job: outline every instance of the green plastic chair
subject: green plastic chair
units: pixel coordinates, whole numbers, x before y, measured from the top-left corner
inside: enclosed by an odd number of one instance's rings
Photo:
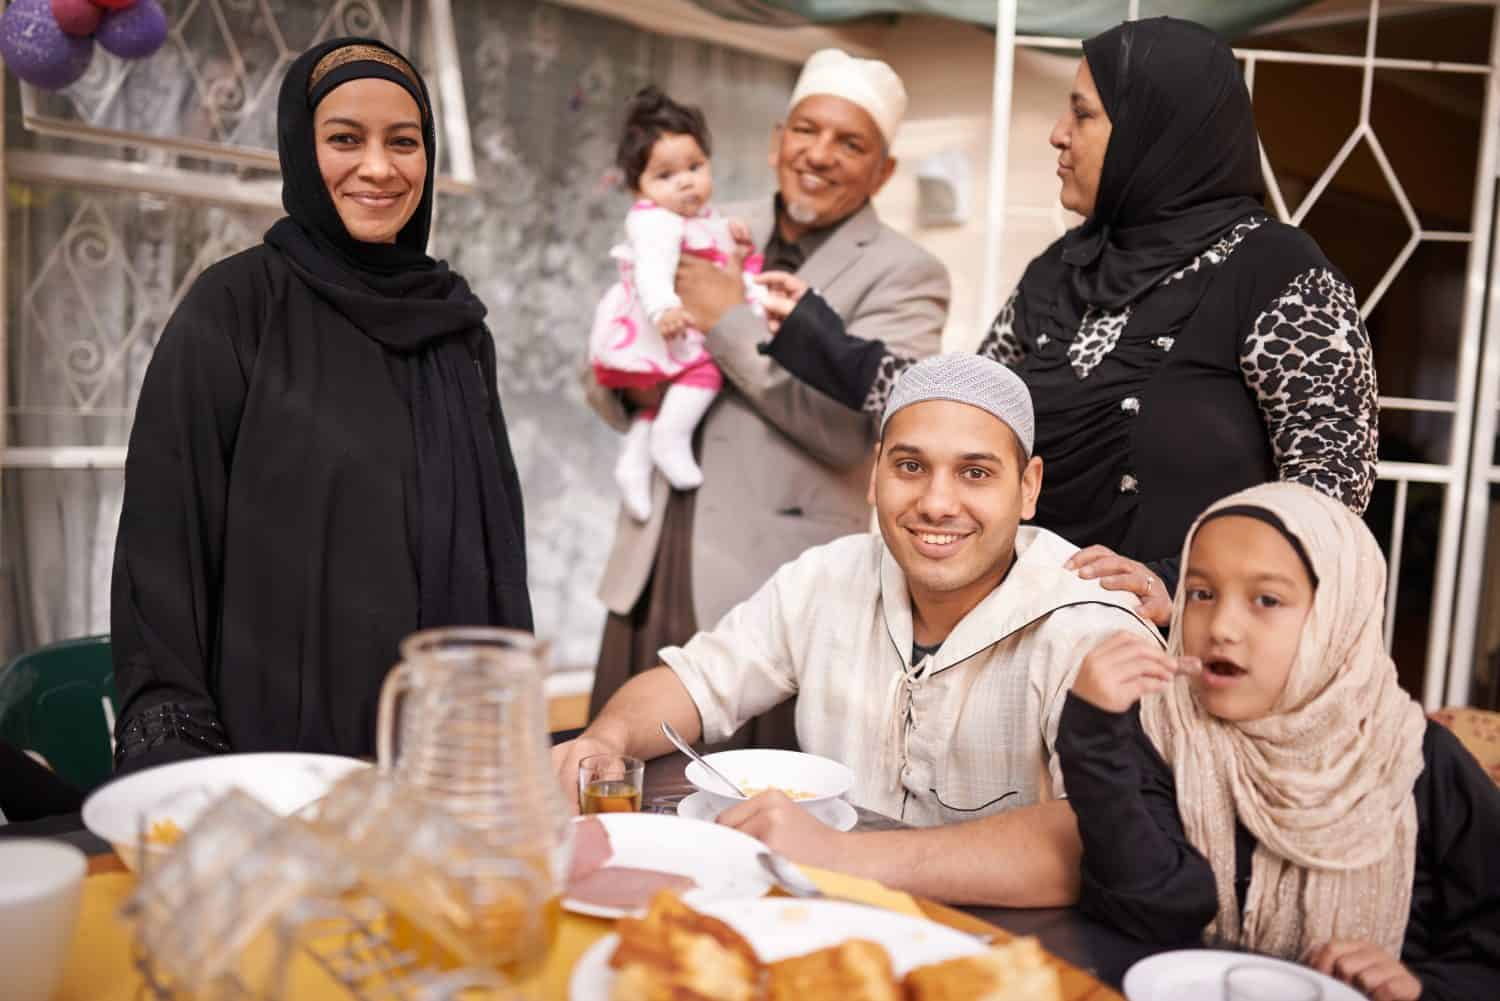
[[[40,753],[58,775],[85,793],[105,782],[112,775],[112,719],[117,702],[109,636],[103,635],[57,642],[25,653],[0,670],[0,738],[20,748]]]

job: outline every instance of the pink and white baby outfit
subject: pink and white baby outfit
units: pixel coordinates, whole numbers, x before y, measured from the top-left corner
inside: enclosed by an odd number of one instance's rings
[[[628,511],[643,522],[650,515],[650,470],[657,467],[676,489],[693,489],[702,483],[702,473],[692,455],[691,436],[724,380],[705,345],[705,333],[691,326],[677,338],[662,337],[655,324],[666,311],[683,306],[675,290],[676,271],[681,255],[695,255],[724,268],[732,264],[735,245],[728,219],[707,206],[690,219],[643,199],[630,209],[625,222],[627,240],[610,251],[619,266],[620,280],[606,291],[596,309],[590,337],[590,359],[597,382],[608,389],[644,388],[671,382],[659,411],[637,411],[615,471]],[[757,254],[746,260],[744,268],[747,297],[758,312],[763,290],[750,279],[760,270],[761,257]]]

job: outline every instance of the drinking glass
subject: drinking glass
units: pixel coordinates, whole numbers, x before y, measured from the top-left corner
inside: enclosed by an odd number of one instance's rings
[[[1285,965],[1251,961],[1232,965],[1225,970],[1223,980],[1225,1001],[1320,1001],[1323,993],[1320,985],[1312,976]]]
[[[0,983],[9,1001],[48,1001],[62,977],[79,912],[86,867],[85,855],[70,844],[41,839],[13,838],[0,841]]]
[[[579,794],[580,812],[584,814],[623,812],[639,812],[641,807],[644,771],[644,762],[640,759],[624,755],[598,754],[582,758],[579,765]]]

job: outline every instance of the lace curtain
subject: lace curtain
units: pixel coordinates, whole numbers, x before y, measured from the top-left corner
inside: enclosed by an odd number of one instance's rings
[[[531,0],[453,0],[478,181],[475,194],[439,196],[433,250],[466,275],[487,306],[498,350],[501,390],[525,493],[532,592],[539,634],[554,641],[554,661],[561,666],[591,666],[605,614],[593,594],[613,530],[617,502],[610,475],[618,440],[584,405],[578,379],[593,303],[615,275],[607,251],[618,238],[629,197],[615,188],[610,167],[621,108],[630,94],[649,81],[705,108],[714,136],[716,199],[720,204],[769,194],[768,134],[790,92],[796,67],[702,43],[651,35],[611,19]],[[7,196],[7,314],[11,446],[124,445],[141,378],[160,329],[194,276],[208,263],[254,242],[277,212],[213,207],[184,200],[13,181]],[[264,147],[273,135],[274,93],[286,52],[343,29],[400,38],[410,29],[418,53],[422,28],[408,1],[199,0],[166,5],[181,37],[149,63],[151,72],[126,75],[107,57],[67,96],[76,118],[117,127]],[[0,655],[54,640],[108,630],[108,586],[123,477],[119,471],[11,469],[5,472],[0,547]],[[100,149],[25,133],[8,87],[8,150],[44,149],[102,155]],[[165,162],[163,155],[120,152],[120,156]]]

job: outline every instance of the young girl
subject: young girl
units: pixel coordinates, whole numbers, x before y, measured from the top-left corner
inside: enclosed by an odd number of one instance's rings
[[[680,254],[694,254],[724,267],[735,261],[737,242],[749,243],[748,231],[709,208],[712,185],[709,134],[701,110],[677,103],[650,85],[631,98],[616,162],[636,200],[626,218],[627,243],[613,249],[622,276],[597,306],[590,342],[590,357],[598,384],[615,389],[646,388],[669,382],[659,410],[636,412],[614,472],[628,512],[642,522],[650,517],[652,467],[659,469],[674,488],[685,491],[701,485],[702,474],[692,454],[692,435],[722,384],[722,375],[706,349],[704,333],[696,328],[673,288]],[[747,277],[747,295],[764,295]],[[757,257],[744,266],[747,273],[759,272]]]
[[[1494,997],[1500,968],[1500,792],[1461,745],[1402,691],[1382,640],[1386,565],[1364,522],[1338,502],[1304,486],[1275,482],[1243,491],[1213,505],[1189,531],[1167,653],[1123,634],[1102,644],[1085,659],[1061,717],[1057,751],[1083,842],[1081,907],[1133,936],[1164,945],[1217,941],[1306,963],[1376,998],[1400,1001]]]

